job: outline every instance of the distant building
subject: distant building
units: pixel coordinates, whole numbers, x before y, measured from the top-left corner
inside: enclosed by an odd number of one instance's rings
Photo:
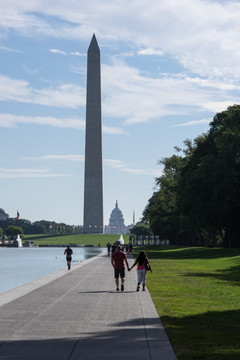
[[[131,226],[125,226],[124,221],[123,215],[121,210],[120,210],[118,206],[118,202],[116,201],[115,207],[112,211],[109,220],[109,225],[107,226],[105,226],[105,234],[128,234]]]
[[[9,217],[9,215],[4,209],[0,208],[0,220],[7,220]]]

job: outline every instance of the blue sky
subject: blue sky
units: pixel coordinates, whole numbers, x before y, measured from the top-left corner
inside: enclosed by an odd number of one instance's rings
[[[240,87],[240,49],[239,45],[240,23],[240,1],[169,0],[165,1],[129,0],[87,0],[0,0],[0,122],[1,142],[0,165],[0,207],[6,210],[11,217],[15,217],[18,209],[20,217],[34,221],[44,219],[78,225],[83,223],[84,158],[85,136],[86,66],[86,53],[93,34],[95,32],[101,52],[104,192],[104,223],[108,224],[110,214],[117,200],[127,225],[132,222],[134,209],[137,222],[154,190],[156,177],[161,175],[162,168],[158,161],[173,154],[175,146],[182,147],[185,139],[192,139],[208,130],[210,121],[216,113],[239,101]]]

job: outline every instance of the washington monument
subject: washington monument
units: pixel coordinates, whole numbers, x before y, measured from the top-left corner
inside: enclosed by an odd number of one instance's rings
[[[102,169],[102,132],[101,109],[101,84],[100,61],[100,52],[96,38],[94,33],[88,49],[87,70],[87,89],[86,112],[86,125],[85,148],[85,171],[84,194],[84,210],[83,233],[103,233],[103,192]]]

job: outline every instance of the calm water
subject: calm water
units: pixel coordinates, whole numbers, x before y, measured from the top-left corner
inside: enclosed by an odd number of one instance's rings
[[[59,270],[66,268],[66,260],[63,247],[59,247],[55,248],[0,248],[0,293],[26,283]],[[73,251],[72,264],[79,262],[105,252],[106,248],[89,248],[73,247]]]

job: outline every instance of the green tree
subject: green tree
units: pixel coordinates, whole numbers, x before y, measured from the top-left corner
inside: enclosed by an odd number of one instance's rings
[[[204,238],[202,234],[208,234],[207,239],[209,237],[215,227],[216,218],[212,211],[212,204],[210,200],[213,186],[212,181],[212,174],[216,159],[216,150],[214,144],[209,140],[209,136],[207,134],[203,134],[195,139],[193,143],[188,140],[184,144],[188,147],[185,150],[185,162],[181,172],[180,188],[181,188],[179,203],[179,209],[187,219],[192,232],[193,240],[197,245],[204,245]]]
[[[133,234],[139,236],[143,235],[144,236],[151,235],[152,233],[149,227],[150,226],[148,226],[143,223],[138,223],[132,228],[131,229],[131,234]]]
[[[222,237],[226,247],[240,247],[239,235],[240,229],[240,204],[238,200],[240,195],[240,105],[235,105],[230,107],[225,111],[218,113],[210,124],[210,129],[208,133],[196,138],[185,162],[185,166],[182,170],[182,182],[181,186],[182,192],[182,205],[184,214],[188,216],[196,232],[204,235],[205,240],[215,246],[218,235]]]
[[[8,226],[8,229],[7,227],[6,232],[7,236],[11,236],[12,241],[15,235],[16,237],[19,233],[19,235],[23,234],[23,229],[21,227],[15,226]]]
[[[240,196],[240,105],[235,105],[222,112],[215,115],[208,132],[199,136],[192,141],[186,139],[184,150],[176,149],[183,152],[182,156],[174,155],[161,161],[164,166],[164,171],[162,176],[156,179],[157,189],[149,200],[142,217],[149,225],[153,232],[161,237],[167,237],[174,243],[206,245],[216,246],[218,238],[222,239],[225,247],[240,247],[240,204],[239,200]]]
[[[3,230],[0,226],[0,238],[2,238],[3,234]]]
[[[147,205],[143,213],[143,219],[150,227],[153,233],[160,236],[160,238],[166,238],[171,240],[171,243],[182,244],[188,236],[186,220],[179,209],[180,183],[181,175],[181,170],[184,163],[184,158],[178,155],[174,155],[169,158],[164,158],[159,162],[164,166],[163,175],[155,180],[158,189],[149,200]]]

